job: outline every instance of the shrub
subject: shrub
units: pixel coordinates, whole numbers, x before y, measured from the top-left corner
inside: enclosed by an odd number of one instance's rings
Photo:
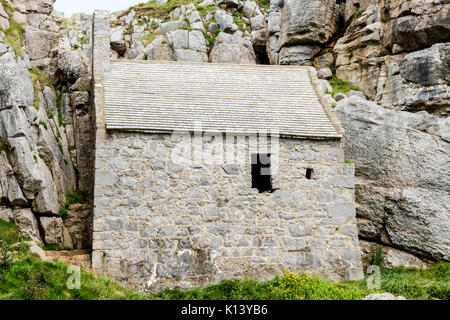
[[[371,257],[371,264],[374,265],[381,267],[383,267],[384,263],[384,255],[381,246],[377,246],[372,252]]]

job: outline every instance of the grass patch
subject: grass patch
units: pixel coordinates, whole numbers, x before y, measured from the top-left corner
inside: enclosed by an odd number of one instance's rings
[[[151,32],[141,37],[140,39],[144,46],[147,46],[153,42],[156,37],[157,36],[161,34],[162,33],[158,30]]]
[[[270,7],[270,0],[256,0],[257,3],[260,8],[268,10]]]
[[[192,3],[192,1],[186,0],[170,0],[164,4],[159,4],[154,0],[153,0],[146,3],[142,3],[132,7],[122,12],[118,17],[119,19],[128,14],[132,11],[136,11],[135,18],[140,19],[146,17],[158,18],[162,20],[167,19],[171,11],[183,5]]]
[[[332,92],[328,92],[332,95],[333,95],[340,92],[346,94],[351,90],[357,91],[361,91],[361,89],[355,86],[350,83],[338,78],[334,73],[331,78],[331,79],[328,80],[330,84],[332,87]]]
[[[344,163],[351,164],[356,164],[356,161],[348,159],[344,159]]]
[[[355,19],[358,19],[363,15],[364,11],[360,9],[360,10],[357,11],[355,15]]]
[[[25,31],[22,24],[18,23],[17,21],[12,18],[14,13],[15,9],[9,5],[9,3],[4,0],[2,0],[2,5],[5,11],[9,17],[9,28],[3,30],[5,36],[3,42],[11,47],[14,51],[17,56],[23,57],[24,55],[22,48],[24,44],[24,33]]]
[[[210,49],[214,48],[215,42],[215,38],[212,36],[208,34],[205,34],[205,38],[207,42],[207,44]]]
[[[39,110],[40,104],[39,92],[44,89],[45,86],[53,87],[51,79],[47,76],[45,74],[43,71],[36,67],[34,67],[29,71],[30,75],[30,79],[31,78],[34,90],[34,106],[36,110]]]

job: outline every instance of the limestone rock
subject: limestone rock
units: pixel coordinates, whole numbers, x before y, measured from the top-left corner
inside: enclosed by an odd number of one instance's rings
[[[73,249],[73,244],[71,238],[61,218],[55,217],[40,217],[41,224],[44,234],[44,240],[46,244],[55,244],[65,249]]]
[[[10,61],[0,60],[0,110],[16,106],[32,106],[34,99],[34,91],[28,70],[20,65],[14,60]]]
[[[216,43],[211,53],[211,58],[213,63],[224,63],[247,64],[256,64],[256,58],[252,43],[249,38],[244,38],[241,32],[237,32],[232,35],[222,32],[217,36]]]
[[[36,193],[40,191],[42,184],[42,175],[36,162],[37,156],[32,153],[30,146],[25,137],[8,138],[8,142],[11,148],[11,158],[14,172],[15,172],[26,198],[31,200],[34,199]]]
[[[90,205],[77,204],[70,206],[69,211],[68,218],[64,219],[64,224],[68,231],[70,235],[73,242],[74,248],[79,249],[87,249],[90,247],[91,239],[91,235],[92,229],[91,229],[89,217],[90,213]]]
[[[312,46],[308,45],[296,45],[298,46],[283,47],[280,51],[278,59],[279,59],[278,63],[281,65],[305,65],[309,66],[312,65],[311,59],[312,59],[316,51],[317,47]]]
[[[351,97],[338,102],[336,113],[344,128],[346,141],[345,150],[346,157],[356,161],[356,194],[359,234],[366,238],[394,245],[402,250],[439,260],[443,259],[448,260],[450,252],[450,227],[449,168],[450,143],[446,139],[446,133],[449,129],[449,122],[427,114],[413,114],[388,110],[358,97]]]
[[[40,247],[38,245],[35,241],[29,241],[25,243],[28,244],[30,252],[39,256],[39,258],[43,261],[47,261],[46,252]]]
[[[155,38],[152,43],[147,46],[144,51],[145,54],[148,60],[155,60],[170,61],[171,59],[171,53],[169,45],[167,43],[166,44],[163,36],[160,35],[156,37]]]
[[[168,33],[167,36],[169,45],[172,51],[172,56],[173,60],[178,61],[205,62],[209,61],[206,53],[207,49],[206,45],[206,41],[201,31],[178,30]]]
[[[12,222],[14,222],[13,210],[11,208],[4,206],[0,206],[0,220]]]
[[[245,17],[247,17],[249,19],[251,18],[262,14],[260,9],[258,5],[255,1],[245,1],[243,6],[243,10]]]
[[[42,244],[42,241],[40,235],[38,222],[30,208],[24,209],[14,209],[13,212],[14,222],[18,227],[20,233],[28,236],[34,241],[39,244]]]
[[[401,296],[396,297],[390,293],[379,293],[375,294],[372,294],[367,296],[360,300],[407,300],[405,297]]]
[[[281,18],[281,29],[280,46],[306,45],[317,44],[324,44],[338,31],[338,20],[339,16],[338,7],[335,0],[285,0]]]
[[[24,36],[28,55],[31,60],[37,60],[49,57],[51,51],[57,46],[59,38],[58,34],[54,32],[51,32],[29,27],[25,29],[25,33]]]
[[[42,214],[58,214],[59,208],[57,192],[55,189],[55,184],[51,172],[44,162],[39,158],[38,164],[40,171],[42,175],[42,184],[41,188],[37,194],[35,199],[33,203],[33,209],[35,213]],[[64,192],[64,190],[61,191]]]
[[[232,33],[238,30],[238,29],[237,25],[233,22],[233,17],[222,10],[217,10],[215,13],[215,19],[219,27],[222,32],[230,32]]]
[[[450,42],[433,45],[431,48],[411,53],[405,56],[405,57],[401,64],[400,71],[401,74],[404,79],[411,82],[418,83],[424,86],[443,84],[450,80]]]

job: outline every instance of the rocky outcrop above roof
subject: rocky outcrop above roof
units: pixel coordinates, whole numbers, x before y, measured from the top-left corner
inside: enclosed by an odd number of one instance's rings
[[[385,109],[373,103],[357,97],[351,97],[338,102],[336,113],[342,124],[345,131],[345,151],[346,157],[356,162],[356,194],[358,227],[360,236],[400,248],[406,251],[438,260],[449,260],[450,248],[450,206],[449,183],[450,141],[450,122],[446,119],[442,119],[423,113],[398,112]]]

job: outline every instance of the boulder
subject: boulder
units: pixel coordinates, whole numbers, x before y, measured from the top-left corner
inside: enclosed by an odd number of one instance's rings
[[[256,58],[252,43],[250,39],[243,37],[241,32],[237,32],[231,35],[223,32],[221,32],[218,36],[214,47],[211,53],[211,59],[213,63],[224,63],[247,64],[256,64]]]
[[[238,30],[238,28],[236,24],[235,24],[233,20],[233,16],[229,15],[225,11],[221,10],[217,10],[214,16],[217,24],[222,32],[228,32],[232,33]]]
[[[336,3],[336,0],[285,0],[281,18],[281,28],[280,47],[298,45],[325,44],[338,31],[339,7]]]
[[[84,86],[81,87],[75,83],[75,87],[71,90],[81,89],[85,89],[90,87],[91,69],[89,60],[82,51],[78,50],[73,50],[68,39],[69,38],[63,38],[60,42],[58,49],[58,54],[59,52],[57,63],[58,67],[63,73],[64,77],[68,80],[77,80],[77,82],[87,82]],[[82,79],[85,78],[85,81]]]
[[[13,212],[14,222],[18,227],[20,233],[28,236],[34,241],[39,244],[42,244],[42,241],[40,235],[38,222],[30,208],[25,208],[23,209],[14,209]]]
[[[0,110],[1,110],[15,106],[32,106],[34,99],[34,91],[28,70],[22,66],[21,66],[14,60],[0,60]]]
[[[156,36],[152,43],[147,46],[144,51],[145,54],[148,60],[155,60],[170,61],[171,59],[171,53],[169,45],[165,41],[163,36],[159,35],[160,36]]]
[[[250,19],[254,17],[262,14],[260,9],[258,5],[255,1],[245,1],[245,2],[242,9],[246,18]]]
[[[30,150],[30,146],[25,137],[17,137],[8,139],[11,150],[11,160],[13,169],[27,199],[31,200],[34,199],[36,193],[40,191],[42,186],[42,174],[39,169],[37,162],[38,157]]]
[[[75,249],[89,249],[91,242],[91,232],[92,232],[89,218],[90,212],[90,206],[86,204],[75,204],[70,207],[68,217],[64,220],[64,224],[68,231],[71,237]]]
[[[405,57],[401,63],[400,70],[401,75],[405,80],[427,86],[443,84],[450,80],[450,42],[446,43],[442,43],[434,45],[431,48],[414,52],[407,55]]]
[[[49,57],[53,49],[58,45],[59,37],[58,33],[46,31],[30,27],[26,27],[24,37],[28,55],[31,60],[37,60]]]
[[[207,52],[206,41],[202,32],[200,31],[177,30],[167,34],[168,43],[170,47],[172,52],[172,56],[173,60],[178,61],[203,62],[208,62]]]
[[[44,235],[44,240],[46,244],[54,244],[64,249],[73,249],[73,244],[70,236],[68,231],[65,226],[61,218],[57,217],[40,217],[41,224]]]
[[[405,297],[401,296],[396,297],[390,293],[375,293],[377,294],[372,294],[367,296],[360,300],[407,300]]]
[[[55,190],[55,184],[50,170],[42,160],[39,157],[38,164],[42,177],[42,185],[33,202],[33,211],[39,214],[58,214],[59,208],[57,190]]]
[[[278,63],[281,65],[300,65],[304,66],[304,65],[308,66],[313,65],[311,61],[314,55],[317,51],[318,47],[307,45],[298,45],[296,46],[284,47],[280,50],[278,58]]]
[[[10,208],[5,206],[1,206],[0,204],[0,220],[11,222],[14,222],[13,210]]]
[[[361,98],[355,96],[338,101],[336,114],[345,130],[345,157],[356,161],[356,188],[357,218],[359,233],[364,238],[394,246],[404,251],[438,260],[450,260],[450,195],[448,191],[450,187],[450,166],[450,142],[447,134],[450,129],[450,122],[424,113],[415,114],[388,110]]]

